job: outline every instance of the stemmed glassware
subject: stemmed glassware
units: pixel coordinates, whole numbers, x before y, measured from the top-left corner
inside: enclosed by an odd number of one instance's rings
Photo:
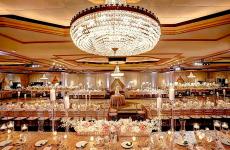
[[[12,121],[8,122],[7,127],[7,139],[10,139],[11,137],[11,135],[14,130],[14,123],[15,122]]]
[[[185,119],[181,119],[179,120],[180,124],[180,133],[183,140],[184,140],[185,136],[185,131],[186,131],[185,127],[186,121]]]
[[[3,123],[0,128],[1,133],[2,132],[5,132],[7,129],[7,125],[4,123]]]
[[[22,124],[24,125],[21,125],[21,132],[22,132],[19,136],[19,141],[18,142],[20,143],[18,143],[21,148],[21,149],[25,149],[26,144],[25,144],[27,140],[27,138],[28,126],[26,124]]]
[[[197,131],[201,128],[200,127],[199,123],[194,123],[193,126],[194,131]]]
[[[214,120],[214,125],[213,123],[214,127],[214,130],[216,135],[216,139],[219,139],[219,131],[221,131],[221,122],[217,120]]]
[[[222,122],[222,132],[227,135],[228,135],[228,129],[229,127],[227,122]]]
[[[28,126],[25,124],[24,123],[21,127],[21,131],[24,132],[28,132]]]

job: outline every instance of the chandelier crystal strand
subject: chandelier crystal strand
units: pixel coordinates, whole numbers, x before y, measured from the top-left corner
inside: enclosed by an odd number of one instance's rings
[[[114,4],[112,5],[119,4],[120,5],[128,3],[125,1],[127,0],[106,0],[105,3],[106,4]]]
[[[73,19],[71,23],[70,33],[73,41],[77,47],[86,52],[98,55],[107,56],[127,56],[136,55],[152,50],[158,42],[161,34],[159,21],[154,14],[149,11],[142,8],[126,5],[126,0],[107,0],[105,5],[96,6],[89,9],[84,10],[76,15]]]

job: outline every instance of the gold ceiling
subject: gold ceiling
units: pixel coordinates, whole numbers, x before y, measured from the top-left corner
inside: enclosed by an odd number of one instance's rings
[[[76,70],[91,70],[95,71],[108,70],[114,70],[114,65],[108,64],[107,58],[93,55],[85,53],[76,48],[69,37],[69,23],[73,15],[78,11],[94,5],[93,3],[87,0],[40,0],[36,1],[26,0],[21,1],[17,0],[0,0],[0,15],[15,15],[32,19],[44,22],[56,24],[61,26],[54,26],[51,24],[44,24],[40,22],[34,22],[30,20],[23,20],[19,17],[12,17],[0,16],[0,56],[5,56],[0,58],[0,70],[18,70],[22,71],[27,70],[34,70],[34,68],[7,66],[3,64],[10,64],[14,59],[17,64],[22,63],[28,63],[35,62],[43,66],[35,69],[46,70],[51,67],[53,63],[61,65],[69,69]],[[230,17],[229,12],[230,11],[209,17],[203,17],[205,16],[228,10],[230,7],[230,0],[203,0],[199,1],[191,0],[141,0],[131,4],[144,7],[156,13],[162,24],[162,36],[160,41],[154,50],[144,54],[127,58],[127,64],[121,65],[120,70],[160,70],[168,68],[172,65],[180,65],[185,67],[196,68],[192,65],[195,60],[206,59],[210,62],[212,57],[217,61],[225,61],[230,59],[229,55],[230,51]],[[229,64],[217,65],[205,66],[212,68],[216,68],[220,67],[229,68]]]

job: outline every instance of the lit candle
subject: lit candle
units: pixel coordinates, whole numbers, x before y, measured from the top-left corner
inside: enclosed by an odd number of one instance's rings
[[[225,97],[226,93],[226,90],[224,88],[223,90],[223,94]]]
[[[66,133],[64,136],[64,139],[68,139],[66,138],[68,137]]]
[[[52,88],[50,91],[50,99],[51,101],[55,101],[56,100],[56,96],[55,92],[56,94],[55,89]]]
[[[57,135],[57,131],[53,131],[53,136],[56,136]]]
[[[7,132],[9,134],[12,132],[10,131],[12,130],[8,129]]]
[[[170,134],[172,133],[169,129],[168,134],[168,135],[172,135]]]
[[[217,97],[219,97],[219,92],[216,93]]]
[[[94,141],[94,137],[92,135],[90,138],[91,143],[92,142]]]
[[[20,97],[20,91],[18,91],[18,97]]]

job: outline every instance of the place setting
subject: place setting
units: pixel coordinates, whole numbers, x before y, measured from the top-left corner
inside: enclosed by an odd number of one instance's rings
[[[7,150],[147,150],[230,150],[230,134],[229,130],[230,116],[230,76],[229,11],[230,1],[224,0],[197,1],[187,0],[48,0],[22,1],[18,0],[1,0],[0,6],[0,150]]]

